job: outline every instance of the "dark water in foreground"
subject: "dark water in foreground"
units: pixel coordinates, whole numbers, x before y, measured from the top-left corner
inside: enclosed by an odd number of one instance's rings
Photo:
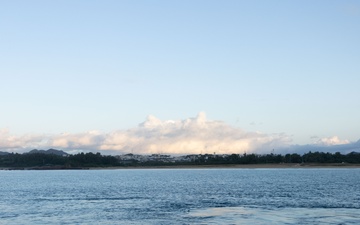
[[[122,170],[24,171],[0,171],[0,224],[253,224],[360,224],[360,169],[127,169]]]

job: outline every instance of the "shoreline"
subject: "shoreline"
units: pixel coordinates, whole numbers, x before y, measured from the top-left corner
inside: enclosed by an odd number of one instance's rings
[[[153,166],[126,166],[104,167],[75,167],[73,168],[56,166],[52,167],[47,166],[45,167],[14,167],[0,168],[0,170],[103,170],[140,169],[286,169],[291,168],[296,169],[305,168],[303,169],[310,168],[360,168],[360,164],[338,163],[305,163],[301,164],[295,163],[282,163],[278,164],[225,164],[203,165],[175,165]]]
[[[226,168],[233,169],[262,169],[260,168],[269,169],[280,169],[295,168],[293,169],[300,168],[356,168],[360,168],[360,164],[353,164],[331,163],[323,163],[325,164],[317,163],[302,164],[292,163],[286,164],[229,164],[207,165],[181,165],[159,166],[139,166],[117,167],[105,167],[99,168],[95,167],[93,168],[89,168],[90,170],[105,169],[228,169]]]

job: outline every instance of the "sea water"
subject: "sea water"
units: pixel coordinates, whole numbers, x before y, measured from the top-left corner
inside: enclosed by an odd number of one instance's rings
[[[0,224],[253,224],[360,224],[360,169],[121,169],[117,170],[70,170],[36,171],[0,171]]]

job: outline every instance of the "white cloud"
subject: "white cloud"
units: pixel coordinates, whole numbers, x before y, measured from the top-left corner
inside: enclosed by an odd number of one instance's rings
[[[328,146],[337,145],[348,144],[351,142],[347,140],[342,140],[337,136],[331,136],[333,137],[321,138],[319,139],[314,143],[318,145]]]
[[[8,129],[1,129],[0,132],[0,150],[10,150],[21,151],[22,149],[31,148],[37,148],[41,146],[46,142],[47,138],[46,136],[38,135],[20,135],[22,136],[11,135]]]
[[[210,120],[207,119],[205,113],[201,112],[194,118],[190,118],[183,120],[169,120],[163,121],[153,116],[148,116],[145,122],[141,123],[138,127],[126,130],[120,130],[109,133],[102,133],[95,131],[74,134],[66,133],[58,135],[36,136],[11,136],[8,131],[0,131],[0,149],[15,150],[37,148],[56,148],[65,150],[108,151],[112,153],[126,153],[130,152],[142,154],[162,153],[165,154],[177,154],[222,153],[242,153],[247,152],[268,153],[274,148],[283,147],[289,145],[291,140],[285,134],[265,134],[257,132],[246,132],[242,130],[228,125],[223,122]]]
[[[49,145],[60,148],[71,149],[85,148],[86,149],[92,148],[96,149],[99,143],[103,142],[103,136],[100,132],[96,131],[88,131],[90,132],[76,134],[64,133],[60,135],[56,135],[52,137],[48,143]]]

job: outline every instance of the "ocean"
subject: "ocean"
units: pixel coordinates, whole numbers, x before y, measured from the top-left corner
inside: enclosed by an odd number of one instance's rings
[[[300,224],[360,224],[360,169],[312,168],[284,169],[213,169],[125,169],[103,170],[59,170],[37,171],[28,170],[16,171],[0,170],[0,224],[139,224]]]

